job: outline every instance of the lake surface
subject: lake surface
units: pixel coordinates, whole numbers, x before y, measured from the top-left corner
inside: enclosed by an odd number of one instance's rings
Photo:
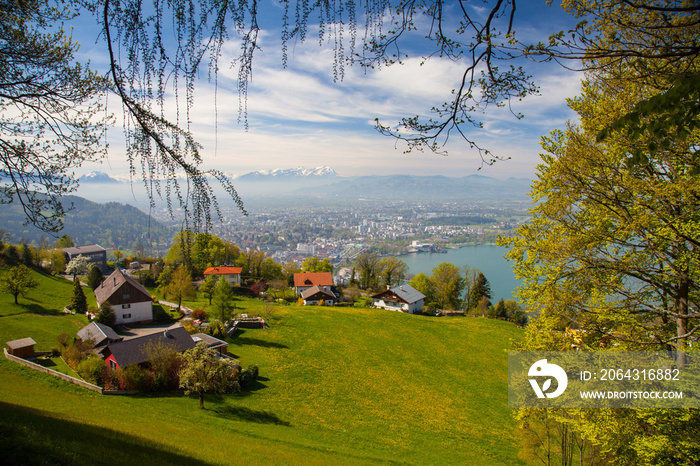
[[[514,276],[511,263],[502,256],[508,251],[504,247],[493,245],[478,245],[474,246],[467,246],[456,249],[448,249],[446,253],[415,253],[399,256],[409,266],[409,273],[414,274],[424,273],[429,276],[432,274],[432,269],[442,262],[447,262],[459,267],[465,265],[480,269],[484,274],[490,283],[492,292],[492,300],[494,304],[500,299],[514,299],[513,292],[520,283]]]

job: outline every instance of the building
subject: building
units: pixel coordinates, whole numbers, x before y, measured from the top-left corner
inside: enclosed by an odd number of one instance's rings
[[[218,278],[223,277],[232,285],[241,285],[241,278],[242,268],[238,267],[218,266],[220,267],[210,267],[205,270],[204,273],[205,276],[214,276]]]
[[[425,299],[424,295],[408,285],[402,285],[394,288],[388,289],[372,296],[373,300],[373,305],[378,308],[415,314],[420,313]]]
[[[103,348],[99,353],[105,361],[108,366],[113,369],[125,368],[131,365],[148,363],[151,356],[149,349],[157,347],[159,345],[166,345],[176,352],[180,353],[188,350],[194,347],[196,343],[186,330],[182,327],[175,327],[164,331],[119,342],[112,343]]]
[[[68,262],[78,256],[81,255],[86,258],[90,264],[95,264],[100,268],[103,273],[107,271],[107,258],[106,249],[96,244],[94,245],[88,245],[61,249],[66,257]]]
[[[147,323],[153,321],[152,298],[149,292],[138,282],[120,270],[116,270],[103,281],[101,285],[94,290],[98,306],[108,300],[116,316],[116,324],[143,323]]]
[[[21,358],[26,359],[35,358],[35,353],[34,346],[36,343],[33,339],[28,337],[22,339],[5,342],[9,349],[8,354]]]
[[[83,341],[91,341],[95,347],[105,346],[111,343],[121,341],[122,339],[112,328],[106,325],[95,322],[92,322],[78,331],[77,336]]]
[[[337,297],[332,292],[317,286],[312,286],[301,293],[301,297],[303,300],[305,305],[319,305],[322,301],[324,305],[333,306]]]
[[[196,345],[198,343],[201,341],[205,343],[208,348],[216,350],[219,354],[223,355],[228,352],[228,343],[225,341],[216,338],[207,334],[202,333],[198,333],[191,336]]]
[[[333,285],[333,278],[331,272],[319,272],[315,273],[309,272],[304,273],[298,273],[294,274],[294,287],[297,294],[300,295],[305,291],[315,286],[319,287],[319,288],[330,292]]]

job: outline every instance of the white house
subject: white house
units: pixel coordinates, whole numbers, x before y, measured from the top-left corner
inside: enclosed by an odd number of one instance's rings
[[[95,294],[98,306],[107,300],[112,308],[116,316],[116,324],[139,323],[145,323],[153,321],[152,300],[151,296],[145,288],[135,280],[120,270],[115,270],[112,274],[103,281],[102,284],[95,289]]]
[[[204,273],[205,276],[210,276],[212,275],[218,278],[223,277],[232,285],[241,285],[241,278],[242,268],[238,267],[218,266],[220,267],[210,267],[205,270]]]
[[[394,288],[388,289],[372,296],[373,300],[373,305],[378,308],[415,314],[420,313],[425,299],[424,295],[408,285],[402,285]]]

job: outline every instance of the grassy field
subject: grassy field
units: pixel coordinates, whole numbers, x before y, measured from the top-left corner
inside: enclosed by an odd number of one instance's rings
[[[258,364],[261,376],[251,392],[229,396],[206,395],[204,411],[199,409],[195,398],[176,393],[127,397],[102,396],[0,359],[0,447],[7,458],[26,463],[85,463],[214,464],[249,462],[255,464],[371,464],[382,463],[445,464],[520,464],[511,414],[507,406],[507,352],[511,339],[520,339],[522,331],[508,323],[478,318],[433,318],[366,309],[275,306],[269,330],[248,330],[231,340],[229,351],[241,359],[242,365]],[[0,338],[33,337],[41,350],[55,346],[55,335],[79,324],[74,316],[41,316],[2,309],[0,321]],[[255,310],[262,306],[257,302],[241,298],[240,307]]]

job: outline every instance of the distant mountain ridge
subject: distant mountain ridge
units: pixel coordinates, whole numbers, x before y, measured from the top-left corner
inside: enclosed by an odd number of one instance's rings
[[[257,179],[283,179],[306,178],[333,178],[338,176],[333,168],[326,166],[311,168],[300,167],[285,169],[261,170],[247,173],[234,179],[243,181]]]
[[[122,181],[112,177],[108,174],[102,171],[94,171],[79,177],[79,183],[93,183],[106,184],[121,183]]]

